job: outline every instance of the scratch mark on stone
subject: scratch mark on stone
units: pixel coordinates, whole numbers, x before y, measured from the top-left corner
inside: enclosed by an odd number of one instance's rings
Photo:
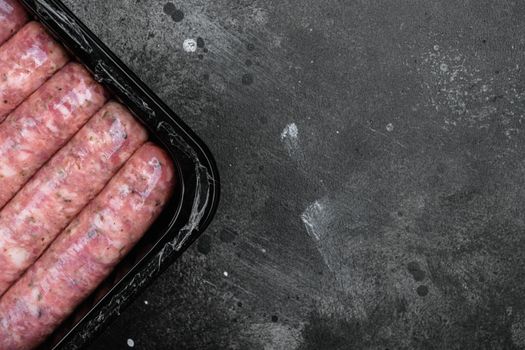
[[[256,295],[238,284],[230,280],[227,280],[226,283],[244,292],[245,293],[250,295],[254,297],[258,297]]]
[[[321,240],[319,229],[319,218],[323,215],[324,207],[319,201],[315,201],[312,205],[309,206],[306,210],[301,216],[301,218],[309,235],[313,237],[317,241]]]
[[[330,260],[333,253],[332,245],[327,237],[330,231],[330,224],[333,220],[333,215],[326,202],[326,200],[317,200],[307,207],[305,211],[301,215],[301,219],[305,227],[307,232],[315,242],[316,246],[326,265],[333,273],[334,270]]]
[[[285,145],[290,155],[291,155],[296,152],[299,147],[299,131],[297,126],[295,123],[291,123],[286,126],[283,130],[281,134],[281,140]]]

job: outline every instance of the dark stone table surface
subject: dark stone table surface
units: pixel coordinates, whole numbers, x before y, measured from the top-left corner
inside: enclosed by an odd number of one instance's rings
[[[76,13],[205,140],[215,155],[222,175],[222,201],[215,222],[195,246],[157,280],[90,348],[94,349],[287,349],[525,349],[525,77],[525,5],[524,1],[378,0],[192,0],[171,2],[151,0],[65,0]]]

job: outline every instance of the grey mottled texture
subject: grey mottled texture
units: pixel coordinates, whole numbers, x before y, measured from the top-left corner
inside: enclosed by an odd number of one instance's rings
[[[223,182],[222,204],[216,220],[204,237],[154,284],[101,336],[91,349],[126,349],[128,337],[140,349],[503,349],[525,349],[525,173],[524,150],[525,85],[522,67],[525,62],[525,5],[519,1],[435,1],[293,0],[275,1],[243,0],[170,2],[164,1],[66,0],[76,13],[208,143],[219,163]],[[195,52],[184,52],[183,41],[193,38],[198,46]]]

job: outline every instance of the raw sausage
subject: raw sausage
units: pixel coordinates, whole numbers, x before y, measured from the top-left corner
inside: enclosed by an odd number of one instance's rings
[[[92,79],[91,75],[81,66],[75,63],[71,63],[65,67],[14,111],[0,127],[0,208],[4,206],[33,174],[85,124],[89,118],[103,106],[107,98],[106,93],[102,87]]]
[[[4,43],[7,39],[17,32],[28,20],[27,14],[21,4],[16,0],[0,0],[0,44]]]
[[[116,103],[110,102],[95,115],[64,148],[55,155],[8,204],[0,213],[0,296],[36,260],[50,243],[92,198],[98,193],[125,162],[148,138],[145,130],[124,107]]]
[[[0,179],[2,186],[0,186],[0,208],[4,206],[7,202],[36,171],[82,127],[90,117],[102,107],[107,98],[106,93],[102,87],[94,81],[88,72],[80,65],[73,63],[66,66],[12,113],[4,123],[0,124]]]
[[[28,21],[28,17],[26,12],[20,3],[16,0],[0,0],[0,45],[13,35]]]
[[[0,350],[19,350],[30,349],[41,343],[74,309],[84,298],[88,296],[141,237],[158,215],[169,197],[174,181],[174,171],[171,161],[165,153],[154,145],[148,143],[139,150],[93,202],[76,218],[43,255],[11,289],[0,299]]]
[[[49,35],[41,25],[35,22],[31,22],[27,24],[16,34],[0,48],[0,122],[4,120],[8,113],[10,112],[54,74],[58,70],[67,63],[68,57],[64,49],[54,40]]]

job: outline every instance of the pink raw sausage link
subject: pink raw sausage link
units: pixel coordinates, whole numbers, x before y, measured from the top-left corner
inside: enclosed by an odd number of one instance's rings
[[[103,88],[93,80],[90,74],[81,66],[75,63],[71,63],[65,67],[10,115],[6,121],[0,125],[0,208],[4,206],[33,174],[85,124],[88,119],[102,107],[106,100],[106,94]]]
[[[16,0],[0,0],[0,44],[4,43],[7,39],[17,32],[28,20],[27,14],[21,4]]]
[[[116,103],[109,103],[93,117],[79,133],[43,168],[35,176],[8,204],[0,213],[0,296],[37,259],[49,244],[81,209],[97,194],[125,162],[147,139],[147,133],[143,128],[125,108]]]
[[[174,170],[168,156],[156,146],[148,143],[135,154],[104,190],[69,226],[34,265],[27,272],[0,300],[0,350],[20,350],[33,348],[46,338],[74,309],[84,298],[88,296],[141,237],[158,215],[170,196],[174,181]]]
[[[4,120],[8,113],[10,112],[49,78],[59,69],[67,63],[68,57],[64,49],[47,34],[42,26],[34,21],[27,24],[16,34],[0,48],[0,122]]]

